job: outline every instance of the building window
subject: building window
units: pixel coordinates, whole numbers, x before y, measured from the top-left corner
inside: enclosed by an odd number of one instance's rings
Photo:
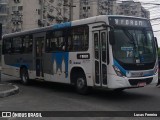
[[[17,6],[12,6],[12,11],[18,11]]]
[[[20,0],[14,0],[14,3],[20,3]]]
[[[21,11],[23,10],[23,6],[18,6],[18,10]]]
[[[41,10],[39,9],[37,11],[39,16],[40,14],[41,16]]]

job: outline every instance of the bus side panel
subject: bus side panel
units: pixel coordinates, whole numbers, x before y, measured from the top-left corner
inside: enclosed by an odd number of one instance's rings
[[[4,55],[2,55],[2,73],[4,74],[13,76],[14,74],[13,75],[14,70],[13,72],[14,67],[11,66],[6,64],[5,62]],[[15,69],[16,69],[16,68],[15,67]]]
[[[68,70],[69,57],[69,53],[67,52],[57,52],[53,53],[45,53],[43,57],[43,62],[44,60],[43,64],[44,72],[44,79],[47,81],[56,82],[65,83],[69,83]]]
[[[69,71],[71,72],[73,68],[77,67],[82,69],[84,72],[86,77],[87,85],[90,86],[94,86],[93,80],[92,69],[93,68],[92,64],[92,60],[90,59],[77,59],[77,55],[80,54],[82,54],[91,53],[87,51],[83,52],[70,52],[69,59]],[[69,78],[71,78],[70,74],[72,73],[69,73]],[[91,57],[91,54],[90,55]]]
[[[20,77],[20,67],[24,66],[28,69],[29,73],[30,78],[32,79],[33,75],[30,75],[32,73],[29,71],[33,71],[33,61],[32,54],[22,54],[24,55],[20,54],[15,54],[11,55],[7,54],[3,56],[2,61],[2,65],[4,74],[6,74],[17,77]]]
[[[82,54],[87,52],[69,52],[71,53],[65,52],[58,52],[56,53],[45,53],[44,56],[43,61],[44,79],[47,81],[54,82],[67,83],[71,83],[70,78],[72,76],[70,76],[72,68],[78,67],[83,69],[86,76],[87,84],[89,86],[93,86],[92,70],[92,66],[91,61],[90,59],[83,60],[81,59],[77,59],[77,54]]]

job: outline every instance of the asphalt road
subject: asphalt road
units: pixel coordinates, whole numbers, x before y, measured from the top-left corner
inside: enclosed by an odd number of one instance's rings
[[[25,86],[21,84],[20,80],[3,75],[2,76],[2,80],[3,82],[7,82],[15,84],[19,87],[20,91],[18,94],[8,97],[4,98],[0,98],[0,111],[55,111],[160,111],[160,88],[155,86],[148,86],[143,88],[133,89],[128,89],[121,93],[115,93],[111,91],[97,90],[92,90],[94,91],[90,94],[86,96],[77,94],[74,90],[74,88],[68,85],[59,84],[55,83],[41,82],[33,81],[31,85],[29,86]],[[85,118],[85,119],[92,120],[103,120],[109,119],[113,120],[118,119],[116,120],[132,119],[130,120],[137,119],[144,120],[144,118]],[[54,118],[55,119],[66,119],[68,120],[73,119],[73,120],[76,118]],[[44,119],[49,120],[53,120],[53,118],[46,118]],[[152,120],[157,120],[160,118],[152,118]],[[151,120],[151,118],[145,118],[147,120]],[[75,119],[78,120],[83,118],[77,118]],[[11,120],[16,118],[12,118],[8,120]],[[0,119],[4,120],[1,117]]]

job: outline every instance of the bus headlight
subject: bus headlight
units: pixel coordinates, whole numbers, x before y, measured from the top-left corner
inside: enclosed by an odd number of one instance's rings
[[[119,68],[113,65],[113,67],[117,75],[121,77],[124,77],[124,75],[120,70]]]

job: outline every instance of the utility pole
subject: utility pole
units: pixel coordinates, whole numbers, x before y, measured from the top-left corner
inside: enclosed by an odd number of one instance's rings
[[[70,12],[69,15],[69,21],[72,21],[73,19],[73,8],[77,6],[74,6],[73,4],[73,0],[70,0],[70,3],[67,5],[62,5],[65,6],[69,7]]]

